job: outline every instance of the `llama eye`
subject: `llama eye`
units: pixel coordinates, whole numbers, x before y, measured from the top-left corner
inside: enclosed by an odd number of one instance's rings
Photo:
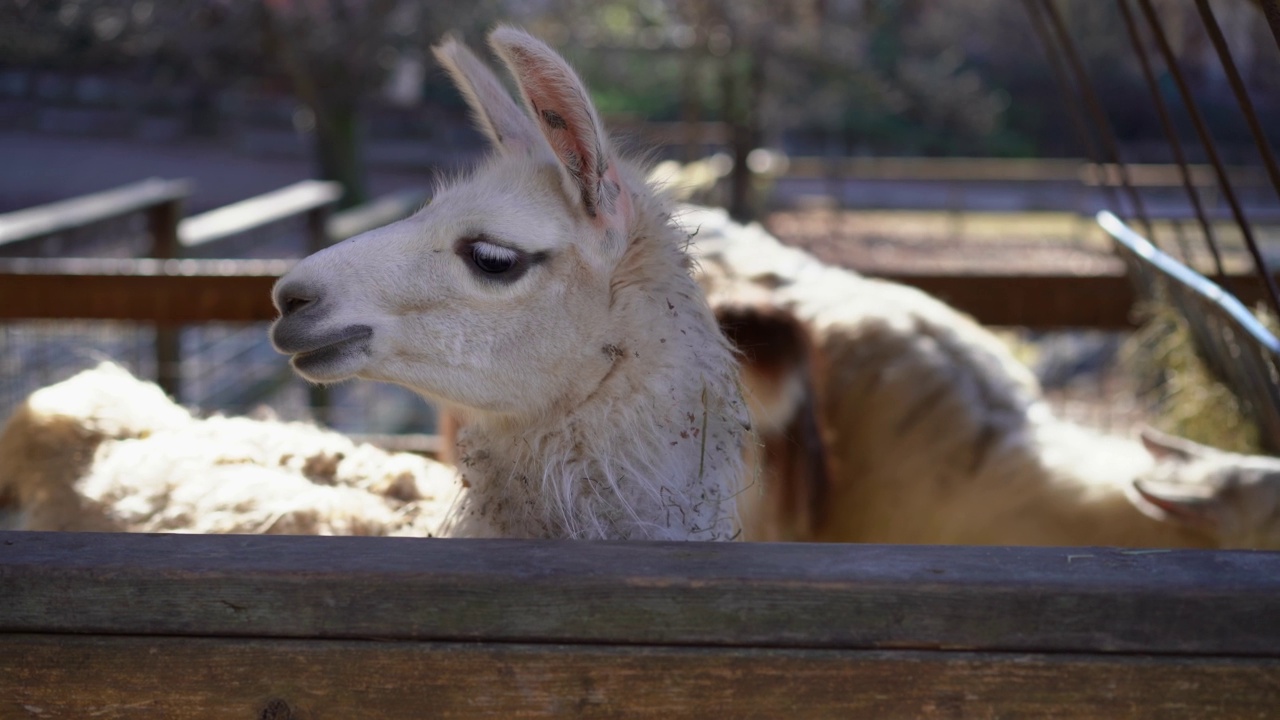
[[[515,268],[521,258],[517,251],[478,240],[470,246],[470,258],[475,267],[484,273],[494,275],[504,274]]]

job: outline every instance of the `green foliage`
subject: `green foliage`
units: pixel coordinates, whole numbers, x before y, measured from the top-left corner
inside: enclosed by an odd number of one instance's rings
[[[376,93],[397,56],[427,57],[427,48],[448,31],[458,32],[475,47],[483,44],[484,30],[500,21],[525,26],[567,53],[586,77],[603,112],[668,122],[689,114],[753,127],[762,143],[797,137],[859,153],[951,155],[1081,155],[1067,109],[1021,2],[1010,0],[847,2],[828,0],[542,0],[477,0],[467,3],[376,0],[10,0],[0,3],[0,65],[95,73],[132,73],[158,83],[213,88],[285,83],[300,94],[298,67],[308,68],[328,95],[361,104]],[[1091,0],[1056,1],[1123,143],[1159,145],[1163,137],[1115,5]],[[1237,111],[1217,85],[1217,62],[1191,30],[1198,22],[1189,3],[1161,2],[1159,8],[1210,120],[1225,145],[1250,145]],[[1280,57],[1256,7],[1242,3],[1217,6],[1264,118],[1280,113]],[[457,102],[439,73],[429,73],[423,91],[433,101]],[[736,89],[732,104],[725,101],[731,78]],[[265,18],[276,17],[274,36]]]

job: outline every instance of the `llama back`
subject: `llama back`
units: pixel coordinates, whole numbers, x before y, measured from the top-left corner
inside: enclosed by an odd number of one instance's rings
[[[677,216],[694,235],[703,282],[716,297],[743,281],[767,288],[771,305],[796,316],[813,342],[813,389],[826,452],[818,461],[827,463],[829,476],[810,530],[810,538],[854,540],[889,527],[908,533],[938,525],[932,512],[947,487],[958,488],[972,473],[1017,474],[1028,461],[1006,451],[1027,436],[1026,415],[1039,399],[1039,387],[1033,375],[998,340],[967,317],[915,289],[867,278],[823,263],[800,250],[781,245],[757,225],[737,226],[721,211],[687,207]],[[900,505],[883,500],[901,494],[909,497]]]
[[[781,246],[758,227],[736,227],[717,211],[695,210],[683,216],[699,221],[704,283],[725,288],[746,281],[764,292],[773,307],[793,310],[819,343],[815,373],[832,478],[809,539],[869,542],[1275,548],[1280,547],[1280,459],[1227,453],[1145,429],[1141,440],[1112,436],[1053,417],[1033,378],[995,336],[960,313],[915,290],[822,265],[806,253]],[[746,377],[751,378],[753,360],[748,352]]]

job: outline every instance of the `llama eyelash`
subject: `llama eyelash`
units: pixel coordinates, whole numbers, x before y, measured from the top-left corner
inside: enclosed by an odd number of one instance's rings
[[[473,275],[483,282],[495,282],[503,284],[511,284],[520,278],[532,267],[542,264],[551,258],[552,253],[545,251],[529,252],[493,241],[488,236],[482,234],[462,237],[455,245],[455,252],[464,262]]]
[[[472,256],[478,260],[499,265],[505,264],[513,267],[520,260],[521,254],[515,250],[483,241],[477,241],[471,244]]]
[[[461,238],[455,246],[455,252],[462,260],[474,277],[483,282],[493,282],[510,285],[522,277],[531,265],[541,260],[544,253],[538,253],[532,258],[526,253],[518,249],[492,242],[484,235]]]

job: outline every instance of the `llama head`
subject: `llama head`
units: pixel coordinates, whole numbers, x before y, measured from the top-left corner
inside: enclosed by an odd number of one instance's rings
[[[1175,523],[1216,539],[1219,546],[1227,548],[1280,549],[1280,459],[1225,452],[1147,428],[1142,431],[1141,440],[1156,461],[1152,469],[1134,482],[1131,498],[1141,511],[1157,519]]]
[[[608,374],[611,359],[607,351],[616,320],[611,315],[611,281],[637,223],[634,204],[644,187],[619,165],[584,86],[568,64],[547,45],[517,29],[499,28],[489,36],[493,49],[513,75],[524,105],[523,111],[496,76],[460,42],[447,38],[434,53],[461,90],[494,153],[470,175],[441,188],[428,206],[409,218],[350,239],[304,259],[276,285],[272,297],[281,315],[270,332],[277,351],[292,355],[292,367],[311,382],[328,383],[356,377],[400,384],[453,407],[506,415],[539,414]]]

